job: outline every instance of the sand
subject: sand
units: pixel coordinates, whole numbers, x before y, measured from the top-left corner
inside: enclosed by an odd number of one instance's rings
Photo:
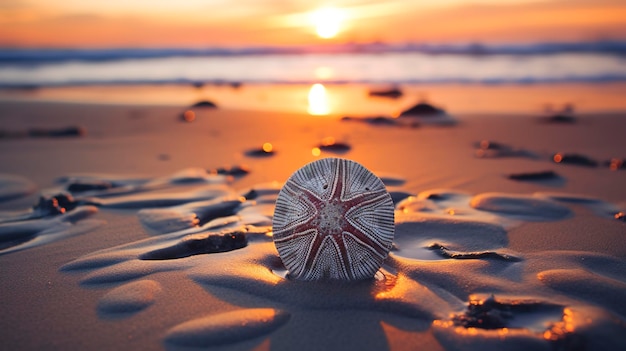
[[[626,311],[622,305],[626,295],[626,226],[615,214],[626,210],[625,170],[612,170],[603,164],[607,160],[626,157],[624,114],[581,114],[573,124],[545,123],[535,116],[451,114],[459,122],[452,126],[424,126],[413,128],[341,121],[340,116],[310,116],[299,113],[198,109],[193,123],[180,122],[179,116],[186,106],[110,105],[28,102],[1,102],[0,123],[3,129],[83,127],[87,134],[79,137],[28,137],[0,139],[0,233],[3,245],[0,252],[0,326],[3,349],[131,349],[316,350],[320,349],[369,350],[602,349],[626,347]],[[269,234],[274,202],[283,182],[298,168],[321,157],[338,157],[357,161],[382,178],[396,203],[394,248],[378,274],[370,280],[353,283],[302,282],[288,279]],[[56,194],[70,179],[100,183],[101,187],[73,195],[82,202],[64,213],[51,215],[52,207],[30,211],[41,195]],[[553,163],[556,152],[581,155],[598,161],[597,167]],[[351,146],[339,155],[316,147],[328,136]],[[251,173],[241,176],[216,175],[208,171],[246,164]],[[557,175],[548,179],[512,180],[509,175],[549,171]],[[482,139],[507,145],[493,152],[479,152]],[[270,156],[248,156],[247,151],[261,149],[264,143],[271,143],[274,151]]]

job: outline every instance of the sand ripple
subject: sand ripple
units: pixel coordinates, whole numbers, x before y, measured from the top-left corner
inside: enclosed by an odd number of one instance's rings
[[[205,201],[186,203],[182,205],[163,209],[142,209],[137,214],[142,225],[148,229],[157,233],[165,233],[178,231],[202,225],[214,219],[227,216],[234,214],[236,209],[240,206],[245,199],[234,195],[217,198]]]
[[[15,221],[0,224],[0,255],[6,254],[42,245],[73,236],[83,234],[105,223],[100,220],[90,220],[84,219],[99,211],[94,206],[82,206],[61,215],[36,219]]]
[[[471,199],[471,206],[476,209],[504,214],[517,217],[521,217],[532,220],[553,220],[565,218],[571,214],[571,211],[566,207],[548,199],[532,196],[492,193],[486,193],[477,195]]]
[[[160,283],[152,280],[139,280],[119,286],[106,294],[101,298],[98,304],[98,309],[100,312],[116,314],[124,314],[136,312],[146,308],[155,302],[156,296],[162,289]]]
[[[274,331],[286,323],[290,319],[290,314],[284,311],[270,308],[258,308],[254,309],[246,309],[214,315],[210,315],[183,323],[169,330],[166,335],[165,341],[171,344],[183,346],[198,347],[204,347],[224,345],[261,337]]]
[[[579,298],[607,306],[612,310],[626,317],[626,306],[623,301],[626,301],[626,283],[622,281],[617,280],[598,274],[593,273],[583,269],[578,268],[576,269],[555,269],[543,271],[537,274],[537,278],[544,284],[555,290],[571,294]]]
[[[439,189],[426,191],[399,201],[396,206],[394,249],[373,279],[350,283],[307,282],[290,280],[272,242],[271,226],[272,207],[281,186],[271,182],[238,192],[224,186],[227,195],[193,203],[194,196],[180,196],[184,203],[158,209],[142,209],[137,213],[145,227],[153,227],[159,235],[89,254],[65,265],[62,270],[83,272],[82,285],[124,284],[110,292],[111,300],[141,305],[126,290],[147,277],[157,282],[158,272],[180,272],[216,298],[235,305],[247,297],[253,307],[191,320],[165,331],[165,343],[175,346],[192,346],[225,345],[272,335],[282,326],[303,321],[288,316],[322,312],[360,311],[381,313],[382,321],[404,318],[429,325],[437,341],[446,349],[528,349],[539,350],[572,349],[583,339],[587,345],[623,348],[621,337],[626,330],[623,292],[626,288],[623,260],[611,256],[586,252],[551,251],[522,254],[509,249],[509,229],[531,221],[559,221],[574,215],[568,204],[596,206],[606,216],[607,204],[598,200],[580,199],[572,195],[522,195],[491,193],[474,195],[453,190]],[[234,232],[248,243],[214,250],[199,250],[193,238],[205,238],[213,245]],[[101,303],[115,309],[126,303]]]
[[[25,178],[13,175],[4,174],[0,174],[0,201],[5,201],[16,198],[31,194],[35,191],[36,187],[34,183],[29,180]]]

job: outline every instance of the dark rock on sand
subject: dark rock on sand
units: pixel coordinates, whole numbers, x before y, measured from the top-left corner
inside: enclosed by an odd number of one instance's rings
[[[334,137],[326,137],[317,146],[320,150],[334,153],[341,154],[348,152],[352,148],[349,144],[336,141]]]
[[[517,262],[522,260],[518,257],[514,256],[500,253],[493,251],[464,252],[455,251],[451,250],[446,247],[438,243],[434,243],[430,245],[429,244],[428,249],[435,251],[441,256],[445,258],[454,259],[492,259],[513,262]]]
[[[475,156],[481,158],[488,158],[511,157],[524,157],[535,158],[536,156],[532,153],[526,150],[522,149],[517,149],[511,146],[501,143],[488,140],[482,140],[482,141],[475,143]]]
[[[68,127],[56,129],[32,128],[25,131],[12,131],[0,130],[0,139],[7,139],[26,138],[30,137],[34,138],[49,137],[53,138],[76,137],[80,137],[84,136],[88,133],[85,128],[80,126],[72,126]]]
[[[256,148],[248,150],[245,153],[246,156],[251,157],[266,157],[273,156],[275,153],[273,146],[271,143],[264,143],[261,148]]]
[[[400,120],[397,118],[382,116],[360,117],[344,116],[341,121],[348,121],[361,122],[376,126],[393,126],[406,127],[415,128],[420,126],[419,122],[415,121]]]
[[[453,117],[449,115],[443,110],[425,102],[421,102],[416,105],[400,113],[398,120],[413,120],[411,119],[419,120],[423,124],[427,124],[443,126],[449,126],[454,125],[458,122]]]
[[[79,137],[84,136],[88,133],[85,128],[80,126],[72,126],[58,129],[43,129],[33,128],[28,131],[28,135],[31,137]]]
[[[492,295],[489,298],[481,300],[478,299],[469,301],[467,310],[461,314],[455,315],[452,319],[455,325],[467,328],[494,329],[509,328],[512,320],[521,315],[527,314],[538,313],[550,314],[562,310],[561,306],[555,305],[545,302],[529,300],[520,300],[500,301]]]
[[[508,179],[522,181],[530,181],[551,180],[560,178],[556,172],[550,170],[548,171],[531,172],[525,173],[519,173],[509,174],[507,177]]]
[[[370,96],[378,97],[382,97],[396,99],[402,96],[403,92],[398,88],[397,87],[393,87],[393,88],[377,90],[370,90],[368,94]]]
[[[143,260],[160,260],[175,259],[187,257],[194,255],[216,253],[231,251],[237,249],[247,246],[247,240],[244,232],[236,230],[223,233],[214,233],[194,234],[186,236],[175,245],[151,251],[139,256]]]
[[[577,120],[574,116],[574,105],[570,103],[565,104],[559,112],[553,113],[551,105],[546,106],[546,112],[549,115],[540,119],[543,123],[564,124],[572,124],[577,122]]]
[[[604,162],[604,165],[608,167],[610,170],[614,171],[621,170],[625,170],[626,168],[626,159],[614,158]]]
[[[220,167],[209,171],[209,173],[223,175],[228,175],[236,177],[239,177],[244,176],[250,173],[250,168],[246,165],[241,164],[243,165],[235,165],[228,167]]]
[[[423,102],[421,102],[416,105],[408,109],[403,111],[400,115],[400,117],[409,116],[436,116],[445,113],[442,109],[437,108],[430,104]]]
[[[576,117],[569,115],[561,114],[557,114],[555,115],[549,116],[542,119],[542,121],[546,123],[563,124],[573,124],[577,122],[577,121]]]
[[[555,163],[564,164],[569,164],[581,166],[592,167],[598,167],[598,162],[586,156],[578,154],[557,153],[551,158]]]
[[[66,190],[72,193],[79,193],[88,191],[99,190],[106,190],[114,187],[115,185],[113,183],[101,180],[92,180],[90,181],[76,180],[66,185]]]
[[[195,108],[217,108],[217,105],[214,103],[210,101],[206,100],[202,100],[197,102],[190,107]]]
[[[45,216],[62,214],[72,210],[78,206],[78,202],[73,198],[71,194],[65,193],[60,193],[49,197],[41,196],[37,204],[33,205],[33,210],[39,212],[42,217]]]
[[[432,193],[427,196],[426,199],[436,201],[446,200],[450,198],[450,197],[444,194],[442,194]]]
[[[259,194],[258,193],[255,189],[249,189],[251,190],[242,195],[247,200],[254,200],[254,199],[258,198]]]
[[[262,149],[250,149],[252,150],[247,150],[245,153],[246,156],[253,157],[266,157],[273,156],[274,152],[275,151],[266,151]]]
[[[482,141],[475,143],[475,147],[478,148],[485,150],[511,150],[512,148],[508,145],[488,140],[482,140]]]
[[[397,121],[394,118],[382,116],[375,116],[373,117],[368,117],[365,119],[367,123],[374,125],[397,125]]]

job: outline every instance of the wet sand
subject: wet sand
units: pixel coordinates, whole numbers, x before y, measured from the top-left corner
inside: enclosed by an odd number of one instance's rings
[[[266,111],[296,113],[329,114],[339,116],[362,116],[397,115],[424,99],[435,104],[453,114],[514,114],[531,116],[542,113],[547,107],[556,113],[568,105],[580,113],[613,112],[626,110],[626,103],[623,98],[623,93],[626,89],[626,82],[601,82],[596,83],[501,84],[402,84],[397,87],[403,94],[397,98],[370,95],[371,89],[387,89],[388,85],[352,84],[323,84],[323,89],[312,87],[320,85],[302,84],[245,84],[235,87],[225,84],[209,84],[198,87],[190,84],[82,86],[39,87],[30,89],[0,89],[0,101],[60,101],[74,103],[94,103],[153,106],[183,106],[206,100],[216,103],[221,108],[254,111]]]
[[[9,138],[0,140],[0,236],[2,243],[0,254],[0,327],[6,349],[185,349],[200,347],[229,350],[356,349],[391,350],[522,349],[526,350],[623,348],[626,314],[622,304],[626,290],[626,226],[616,215],[626,210],[625,170],[611,170],[605,161],[626,156],[624,114],[578,115],[575,124],[545,124],[537,116],[452,114],[458,123],[451,126],[424,125],[414,128],[343,121],[337,116],[311,116],[298,113],[197,109],[192,124],[178,118],[187,106],[108,105],[20,102],[0,103],[2,129],[83,127],[87,134],[70,138]],[[331,284],[288,280],[269,233],[274,202],[282,184],[296,169],[318,158],[339,156],[357,161],[382,178],[396,203],[394,248],[374,279],[352,284]],[[42,194],[49,197],[68,187],[73,183],[75,206],[59,202],[30,211]],[[557,153],[582,155],[597,162],[596,167],[554,162]],[[553,171],[559,178],[512,180],[509,175],[539,173]],[[249,174],[232,176],[207,172],[246,164]],[[347,145],[339,154],[320,147],[328,137]],[[248,150],[265,150],[264,143],[272,144],[271,155],[251,156]],[[479,154],[483,140],[492,144]]]

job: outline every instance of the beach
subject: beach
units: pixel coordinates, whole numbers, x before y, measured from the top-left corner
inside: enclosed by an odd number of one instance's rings
[[[0,350],[273,350],[579,351],[626,350],[626,98],[626,2],[613,0],[461,0],[429,2],[395,0],[261,1],[114,2],[102,0],[57,2],[30,0],[0,4]]]
[[[365,91],[327,85],[328,92],[343,91],[342,103],[319,115],[306,110],[310,86],[269,88],[221,87],[222,93],[185,87],[187,101],[154,103],[171,91],[163,87],[145,88],[146,102],[132,104],[127,95],[98,101],[99,90],[86,91],[81,101],[64,99],[64,91],[4,92],[0,104],[0,234],[4,235],[0,254],[0,311],[3,349],[184,350],[202,348],[230,350],[485,350],[575,350],[618,349],[626,347],[626,241],[624,167],[626,144],[625,110],[619,97],[624,83],[597,84],[490,87],[476,85],[480,99],[463,102],[466,86],[412,87],[408,98],[390,103],[374,99],[375,109],[366,109],[353,102]],[[338,157],[356,161],[381,178],[395,203],[395,238],[391,252],[374,278],[357,282],[308,282],[289,279],[272,240],[272,217],[277,194],[290,175],[307,163],[327,157]],[[73,184],[91,184],[90,188],[72,193],[81,202],[62,212],[34,217],[36,211],[29,211],[42,194],[49,197]],[[423,89],[427,100],[444,107],[453,123],[437,123],[437,118],[392,116],[419,100]],[[542,97],[553,89],[556,94],[548,101],[559,107],[572,101],[578,110],[565,122],[544,111]],[[208,235],[221,235],[222,245],[209,253],[193,251],[187,240],[201,240]],[[192,107],[193,99],[211,99],[219,108]],[[229,237],[245,236],[245,244],[226,242]],[[342,148],[329,147],[329,140],[349,146]],[[185,112],[192,110],[194,119],[185,122]],[[281,99],[295,107],[279,109]],[[385,120],[366,119],[384,114]],[[64,128],[66,135],[50,133]]]

